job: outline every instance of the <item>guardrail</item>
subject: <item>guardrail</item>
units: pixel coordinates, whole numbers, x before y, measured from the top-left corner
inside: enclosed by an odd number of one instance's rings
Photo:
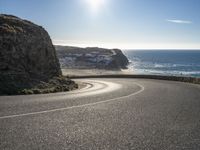
[[[67,77],[74,79],[91,78],[131,78],[148,79],[153,79],[162,80],[177,81],[191,83],[196,84],[200,84],[200,78],[190,77],[184,77],[174,76],[170,76],[154,75],[130,75],[119,74],[115,75],[88,75],[82,76],[72,75]]]

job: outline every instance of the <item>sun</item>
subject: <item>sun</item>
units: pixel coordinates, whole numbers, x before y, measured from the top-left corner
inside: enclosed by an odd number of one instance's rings
[[[93,12],[98,12],[105,3],[105,0],[86,0],[86,1],[88,4],[90,8]]]

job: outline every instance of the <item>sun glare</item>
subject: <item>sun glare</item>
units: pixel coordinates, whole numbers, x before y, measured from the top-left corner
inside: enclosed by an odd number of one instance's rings
[[[103,5],[104,5],[105,1],[106,0],[86,0],[86,1],[88,4],[90,8],[93,12],[98,12]]]

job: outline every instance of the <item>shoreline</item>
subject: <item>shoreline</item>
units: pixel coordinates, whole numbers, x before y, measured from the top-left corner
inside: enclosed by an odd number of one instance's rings
[[[85,75],[83,76],[90,75],[106,75],[121,74],[127,75],[130,74],[128,75],[134,74],[138,74],[136,73],[135,73],[129,70],[129,69],[116,70],[112,70],[96,69],[61,69],[62,71],[63,76],[68,76],[81,75]]]
[[[144,79],[149,79],[160,80],[173,81],[189,83],[196,84],[200,84],[200,78],[188,77],[183,77],[173,76],[169,76],[153,75],[142,75],[134,74],[136,75],[132,74],[133,75],[129,74],[116,74],[114,75],[85,75],[79,76],[73,75],[75,76],[68,76],[72,79],[76,79],[93,78],[124,78],[125,80],[125,78],[129,79],[127,78]]]
[[[66,76],[72,79],[85,78],[132,78],[149,79],[163,80],[176,81],[190,83],[196,84],[200,84],[200,78],[198,77],[177,76],[163,75],[159,75],[143,74],[139,74],[131,72],[129,69],[122,70],[116,71],[105,70],[93,69],[62,69],[63,75],[64,76]],[[71,73],[68,73],[69,72]]]
[[[142,75],[149,76],[147,75],[154,76],[164,76],[177,77],[194,78],[200,78],[200,76],[192,76],[181,74],[161,74],[157,73],[153,74],[152,72],[152,74],[147,72],[142,72],[144,73],[139,72],[136,70],[134,71],[128,68],[129,69],[113,70],[97,69],[61,69],[63,74],[63,76],[73,76],[80,75],[80,74],[84,76],[89,75]]]

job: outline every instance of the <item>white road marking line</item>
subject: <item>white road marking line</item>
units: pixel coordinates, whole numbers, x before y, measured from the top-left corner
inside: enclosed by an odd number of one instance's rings
[[[84,107],[91,106],[95,105],[109,102],[114,101],[115,101],[126,98],[132,96],[136,95],[144,91],[144,87],[141,85],[137,83],[133,83],[137,85],[141,88],[139,91],[138,91],[129,95],[124,96],[111,99],[110,99],[103,101],[92,103],[85,104],[81,105],[68,107],[62,108],[54,109],[43,111],[28,113],[13,115],[4,116],[0,117],[0,119],[4,119],[13,118],[27,116],[40,114],[44,114],[47,113],[60,111],[72,109]]]

